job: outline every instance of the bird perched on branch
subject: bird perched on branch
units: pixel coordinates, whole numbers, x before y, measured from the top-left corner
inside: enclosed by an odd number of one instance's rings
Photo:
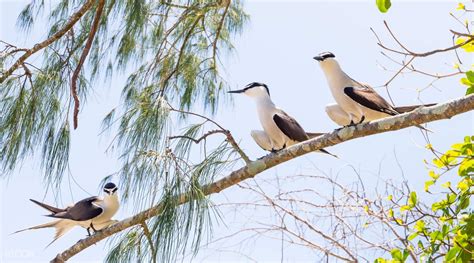
[[[306,133],[299,123],[293,118],[283,111],[275,106],[271,99],[269,90],[266,84],[256,82],[252,82],[243,89],[229,91],[229,93],[242,93],[254,99],[257,106],[257,112],[259,119],[264,131],[258,130],[251,131],[251,135],[258,145],[265,150],[272,152],[276,152],[294,144],[310,139],[310,137],[315,137],[321,135],[321,133]],[[332,155],[324,149],[320,149],[321,152]]]
[[[342,108],[342,107],[337,104],[328,104],[325,109],[327,114],[330,118],[334,122],[341,126],[349,126],[351,123],[349,116]],[[410,112],[418,108],[423,107],[427,107],[437,105],[434,103],[427,104],[413,105],[408,106],[392,107],[399,113],[403,113]],[[363,114],[365,114],[365,118],[364,122],[375,120],[385,117],[377,113],[374,114],[375,111],[367,111]]]
[[[13,234],[29,230],[53,227],[57,230],[53,241],[48,244],[48,246],[69,231],[73,226],[80,226],[87,229],[88,235],[90,235],[90,228],[96,232],[118,221],[111,219],[115,214],[119,208],[119,204],[116,185],[112,183],[107,183],[102,190],[106,193],[103,197],[94,196],[79,201],[73,205],[63,209],[54,207],[32,199],[29,200],[52,213],[45,216],[57,218],[58,220],[35,226],[20,230],[13,233]]]
[[[423,106],[432,106],[436,104],[417,105],[401,107],[394,107],[376,92],[373,88],[366,84],[363,84],[351,78],[342,70],[333,53],[329,52],[324,52],[313,58],[317,60],[325,75],[331,92],[337,104],[331,104],[326,107],[326,112],[333,121],[342,126],[350,126],[399,114],[410,111]],[[418,125],[416,126],[422,129],[428,130]]]

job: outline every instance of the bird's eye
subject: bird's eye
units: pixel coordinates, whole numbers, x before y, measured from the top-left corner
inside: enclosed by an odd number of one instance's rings
[[[117,187],[113,189],[112,192],[114,193],[119,189]]]

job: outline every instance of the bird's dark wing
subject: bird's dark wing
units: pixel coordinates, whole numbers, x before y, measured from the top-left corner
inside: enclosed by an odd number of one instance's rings
[[[366,86],[362,87],[344,87],[344,93],[352,99],[363,106],[373,110],[389,114],[390,115],[395,115],[399,114],[389,103],[374,90],[371,87]]]
[[[420,107],[428,107],[436,105],[436,103],[432,103],[428,104],[416,105],[406,106],[394,107],[394,108],[397,112],[402,113],[410,112]]]
[[[308,135],[306,133],[302,127],[301,127],[297,121],[281,110],[280,109],[280,113],[274,114],[273,119],[276,124],[281,131],[289,138],[292,140],[300,142],[309,139]]]
[[[77,202],[74,206],[67,208],[67,210],[63,212],[51,215],[51,217],[68,219],[76,221],[84,221],[92,219],[96,217],[102,213],[103,209],[93,204],[93,202],[100,200],[95,195],[94,197],[90,197]]]
[[[39,206],[40,206],[45,209],[53,213],[53,214],[61,212],[64,212],[65,210],[66,209],[62,209],[54,207],[51,206],[40,202],[32,199],[29,200],[31,201]]]

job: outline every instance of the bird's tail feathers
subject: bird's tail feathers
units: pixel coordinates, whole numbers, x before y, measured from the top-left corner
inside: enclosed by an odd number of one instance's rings
[[[14,232],[9,235],[11,235],[25,231],[30,230],[38,229],[47,228],[53,227],[56,228],[56,232],[54,238],[45,248],[49,247],[49,246],[66,233],[73,227],[76,226],[70,220],[66,220],[60,219],[62,220],[58,220],[46,223],[31,227],[19,230]]]
[[[30,199],[30,201],[47,210],[53,213],[57,213],[62,212],[65,210],[63,209],[58,208],[45,204],[46,203],[42,203],[33,199]]]
[[[76,225],[72,224],[71,223],[69,220],[58,220],[58,224],[56,226],[56,232],[54,238],[45,248],[45,249],[47,248],[58,239],[66,233],[73,227]]]
[[[324,149],[319,149],[320,152],[330,155],[338,159],[340,158],[338,156],[331,153]]]
[[[433,133],[433,131],[429,130],[429,129],[424,127],[420,125],[415,125],[416,127],[421,129],[427,132]]]
[[[421,107],[428,107],[436,105],[436,103],[430,103],[428,104],[422,104],[416,105],[404,106],[394,107],[395,110],[400,113],[404,113],[409,112]]]
[[[60,220],[55,220],[57,221],[54,221],[38,225],[23,229],[16,231],[10,234],[11,235],[25,231],[30,230],[45,228],[54,227],[58,224]]]

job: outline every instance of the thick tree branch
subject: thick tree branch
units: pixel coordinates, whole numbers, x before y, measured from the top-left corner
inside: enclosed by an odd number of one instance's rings
[[[48,46],[52,43],[56,41],[60,38],[72,28],[82,17],[91,7],[94,1],[92,0],[87,0],[81,8],[75,13],[71,16],[69,20],[64,26],[64,27],[59,30],[50,37],[42,42],[34,45],[33,48],[27,50],[9,69],[2,73],[0,77],[0,83],[2,83],[32,55],[38,51]]]
[[[373,122],[358,125],[354,127],[345,128],[292,146],[275,154],[267,156],[263,159],[254,161],[239,169],[232,172],[227,176],[213,183],[203,186],[202,192],[206,195],[217,193],[239,183],[277,165],[300,156],[320,149],[339,144],[346,141],[375,134],[398,130],[416,125],[443,119],[448,119],[459,114],[470,111],[474,109],[474,94],[431,107],[420,108],[411,112]],[[123,220],[95,234],[80,241],[68,249],[56,256],[51,262],[64,262],[85,249],[110,236],[133,226],[140,226],[143,221],[158,215],[163,211],[163,204],[159,204],[134,216]],[[176,197],[177,204],[182,204],[189,201],[189,196],[186,192]]]

